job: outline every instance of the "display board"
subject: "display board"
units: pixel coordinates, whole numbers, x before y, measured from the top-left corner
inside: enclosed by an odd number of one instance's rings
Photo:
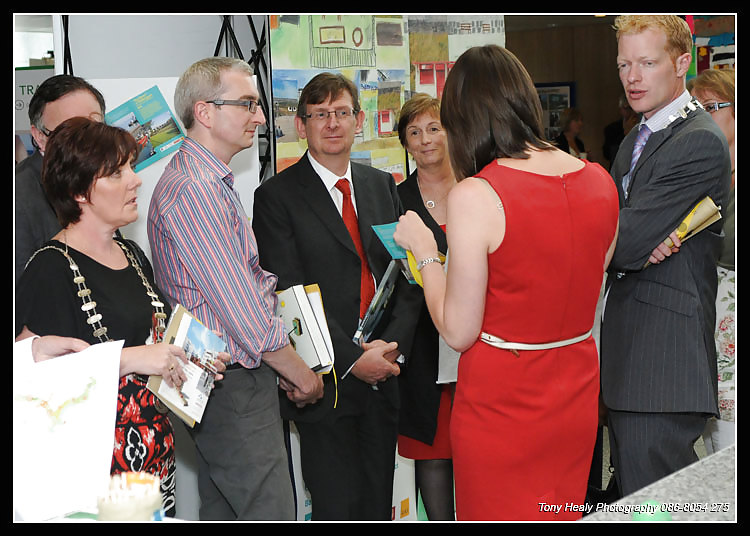
[[[401,106],[417,91],[440,98],[445,81],[454,61],[469,47],[493,43],[504,47],[505,41],[504,17],[500,15],[375,15],[367,14],[345,15],[324,14],[320,15],[270,15],[272,79],[277,171],[281,171],[298,160],[306,149],[306,141],[298,138],[294,123],[299,93],[311,78],[323,71],[341,72],[358,86],[360,105],[366,116],[362,131],[357,135],[352,151],[352,160],[392,173],[398,183],[405,178],[407,171],[405,152],[398,139],[397,124]]]
[[[470,47],[491,44],[505,46],[504,15],[380,15],[364,14],[342,15],[330,14],[306,15],[270,15],[270,26],[274,127],[275,132],[277,172],[295,163],[307,149],[306,140],[298,138],[294,122],[300,91],[319,72],[339,72],[353,81],[358,89],[360,106],[365,113],[364,124],[352,147],[351,160],[391,173],[398,182],[404,180],[414,165],[406,161],[406,154],[398,138],[397,125],[401,107],[415,93],[426,93],[440,99],[450,69],[457,58]],[[394,520],[417,520],[418,501],[415,493],[413,461],[397,456],[395,462],[392,516]],[[298,488],[299,518],[306,518],[308,500]]]
[[[31,138],[28,106],[38,86],[48,78],[55,74],[53,66],[42,66],[38,67],[18,68],[14,69],[14,90],[15,94],[14,109],[14,132],[18,143],[22,143],[27,156],[33,153],[34,149]],[[18,154],[16,160],[20,161]],[[20,145],[16,148],[20,149]]]

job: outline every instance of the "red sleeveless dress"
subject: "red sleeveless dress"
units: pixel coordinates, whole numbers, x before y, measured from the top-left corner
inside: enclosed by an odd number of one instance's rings
[[[599,364],[594,338],[590,337],[580,343],[549,350],[519,350],[519,357],[478,340],[459,360],[458,382],[451,419],[451,439],[456,485],[456,508],[458,520],[564,520],[581,518],[581,513],[572,509],[584,503],[598,422]],[[500,247],[488,256],[488,285],[482,331],[512,342],[541,343],[565,340],[587,333],[592,327],[601,287],[605,255],[614,237],[619,210],[616,186],[602,166],[587,162],[581,170],[560,176],[545,176],[504,167],[493,161],[478,174],[492,185],[502,201],[506,219],[506,234]]]

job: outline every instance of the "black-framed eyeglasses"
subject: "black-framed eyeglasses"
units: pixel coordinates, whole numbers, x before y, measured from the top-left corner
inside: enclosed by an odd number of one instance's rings
[[[225,105],[245,106],[248,109],[249,113],[254,114],[257,110],[259,103],[253,100],[212,100],[204,102],[216,104],[218,106]]]
[[[337,109],[339,110],[325,111],[318,111],[310,113],[303,115],[307,118],[319,121],[327,121],[331,114],[334,114],[337,119],[341,120],[345,120],[355,115],[355,110],[351,109]]]
[[[720,109],[734,105],[730,102],[711,102],[703,104],[704,109],[710,113],[716,112]]]

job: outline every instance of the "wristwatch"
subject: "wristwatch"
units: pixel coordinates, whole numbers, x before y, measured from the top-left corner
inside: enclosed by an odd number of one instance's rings
[[[419,261],[416,266],[417,270],[421,272],[422,268],[428,264],[435,262],[441,263],[441,259],[437,257],[431,257]]]

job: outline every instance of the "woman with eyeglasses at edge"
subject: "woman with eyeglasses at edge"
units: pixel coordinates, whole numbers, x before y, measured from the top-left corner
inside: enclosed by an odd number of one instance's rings
[[[448,273],[434,259],[438,254],[434,236],[414,211],[401,216],[393,239],[419,260],[427,306],[441,336],[461,354],[452,414],[450,435],[455,479],[456,520],[564,520],[581,518],[581,512],[565,511],[564,505],[584,503],[598,423],[599,366],[596,347],[591,331],[603,277],[614,250],[619,212],[617,189],[607,172],[600,165],[575,158],[544,141],[541,107],[534,85],[525,68],[512,53],[496,45],[470,48],[458,58],[446,80],[441,107],[441,121],[447,133],[450,158],[458,183],[447,196]]]
[[[724,134],[728,142],[732,173],[728,205],[722,208],[724,239],[717,267],[718,277],[718,286],[716,306],[716,327],[715,336],[718,364],[718,390],[720,418],[708,420],[706,431],[703,435],[704,443],[709,454],[735,443],[735,382],[736,364],[735,341],[735,177],[735,69],[709,69],[704,71],[688,82],[688,87],[692,95],[698,99]]]
[[[135,242],[114,237],[116,230],[138,219],[137,191],[142,182],[132,168],[139,151],[133,136],[122,129],[80,117],[66,120],[52,132],[47,144],[42,170],[42,183],[63,229],[32,256],[17,286],[15,334],[18,341],[33,335],[53,335],[76,338],[91,344],[113,340],[125,340],[121,356],[115,435],[111,472],[144,471],[160,477],[163,509],[168,516],[174,516],[175,496],[175,465],[173,428],[164,408],[158,410],[155,397],[145,386],[149,375],[161,375],[168,385],[179,387],[187,379],[181,365],[187,358],[180,347],[160,342],[171,308],[155,284],[151,265]],[[228,354],[222,353],[216,366],[223,373]],[[81,459],[70,463],[87,463]]]
[[[438,333],[429,315],[421,289],[414,288],[416,313],[419,318],[411,351],[399,377],[400,406],[398,447],[400,456],[415,460],[416,485],[429,520],[454,520],[453,472],[449,433],[452,395],[455,384],[437,384],[438,366]],[[447,137],[440,121],[440,100],[425,94],[416,94],[401,107],[398,125],[398,132],[401,143],[415,161],[416,168],[407,179],[398,185],[398,193],[405,210],[414,210],[432,231],[440,251],[444,253],[447,248],[445,230],[447,219],[447,195],[456,183],[447,150]]]

